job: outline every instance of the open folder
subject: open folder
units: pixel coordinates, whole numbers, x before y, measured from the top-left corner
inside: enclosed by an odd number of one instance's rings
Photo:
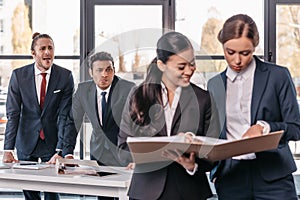
[[[98,175],[96,171],[100,171],[100,167],[99,166],[95,160],[84,160],[70,159],[58,158],[56,162],[56,169],[58,174],[67,174],[80,175],[84,174],[89,175]]]
[[[196,136],[193,141],[186,142],[184,135],[156,137],[128,137],[127,140],[128,145],[135,163],[144,163],[164,161],[168,161],[168,159],[162,156],[162,152],[166,150],[171,151],[175,151],[183,153],[196,152],[197,157],[207,159],[211,161],[223,160],[232,157],[249,153],[253,153],[277,148],[281,137],[284,131],[278,131],[276,132],[272,132],[268,134],[255,137],[241,139],[232,141],[202,136]]]
[[[84,175],[101,176],[105,176],[117,174],[117,171],[115,171],[108,169],[103,169],[103,166],[99,166],[96,160],[86,160],[70,159],[58,158],[56,162],[56,170],[58,174],[80,175]]]

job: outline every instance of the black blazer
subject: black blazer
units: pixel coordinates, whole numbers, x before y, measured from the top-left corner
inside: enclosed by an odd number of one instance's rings
[[[74,88],[73,78],[70,71],[57,65],[53,64],[51,68],[51,72],[45,99],[43,111],[41,112],[37,96],[34,69],[34,63],[17,69],[12,72],[8,90],[7,102],[6,105],[8,122],[6,126],[4,148],[6,150],[12,150],[16,147],[17,151],[29,156],[33,151],[37,143],[39,137],[39,133],[42,127],[45,135],[45,141],[49,148],[49,151],[55,153],[55,149],[63,149],[63,153],[66,154],[70,153],[70,149],[68,149],[68,145],[63,142],[63,137],[69,137],[70,130],[65,126],[67,117],[71,108],[72,96]]]
[[[107,102],[108,104],[105,118],[103,120],[103,127],[100,123],[97,106],[97,93],[96,86],[93,80],[86,81],[79,84],[74,96],[73,101],[72,110],[77,132],[76,133],[80,130],[83,120],[84,114],[88,117],[91,123],[93,128],[90,142],[90,151],[92,156],[103,164],[108,165],[121,166],[126,164],[120,162],[116,152],[117,142],[117,134],[118,136],[122,112],[128,95],[131,89],[134,85],[134,83],[120,78],[118,76],[114,76]],[[102,155],[104,154],[110,154],[108,155]]]
[[[256,68],[254,76],[254,81],[251,105],[251,125],[255,124],[258,120],[263,120],[270,124],[271,131],[285,130],[277,149],[255,153],[259,164],[258,168],[261,172],[261,176],[267,181],[272,181],[286,176],[297,170],[296,166],[288,144],[289,141],[296,141],[300,139],[300,116],[296,96],[296,91],[289,72],[286,68],[274,64],[261,61],[258,57],[254,56],[256,64]],[[226,121],[225,117],[226,97],[226,70],[220,74],[212,78],[208,83],[208,89],[214,97],[221,119],[223,129],[221,132],[221,136],[226,134]],[[227,162],[223,161],[220,163],[218,169],[212,172],[211,177],[216,177],[221,173],[226,173],[230,168],[230,160],[227,160]]]
[[[171,176],[175,181],[171,183],[174,190],[177,190],[184,199],[193,200],[206,199],[212,195],[205,172],[210,170],[212,165],[205,160],[195,159],[199,166],[198,171],[191,177],[182,166],[174,162],[166,162],[136,165],[129,190],[129,197],[136,199],[151,200],[158,199],[164,190],[167,179]],[[190,131],[198,135],[205,135],[208,130],[211,112],[211,103],[209,93],[192,84],[192,85],[182,89],[182,91],[172,124],[171,133],[176,134],[180,132],[186,132]],[[150,125],[144,126],[139,126],[132,122],[128,109],[129,109],[128,101],[124,110],[119,137],[119,147],[126,150],[128,147],[126,141],[127,137],[146,136],[166,136],[167,132],[165,124],[164,113],[157,120],[152,120]],[[153,113],[163,113],[162,107],[158,106],[153,108]],[[124,160],[126,156],[125,151],[119,151]]]

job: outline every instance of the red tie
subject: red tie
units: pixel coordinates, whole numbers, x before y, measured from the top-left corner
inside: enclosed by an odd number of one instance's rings
[[[47,73],[41,73],[41,74],[43,77],[41,84],[40,97],[40,106],[42,112],[43,109],[44,103],[46,91],[46,77]],[[44,133],[42,128],[40,131],[40,137],[43,141],[45,138]]]

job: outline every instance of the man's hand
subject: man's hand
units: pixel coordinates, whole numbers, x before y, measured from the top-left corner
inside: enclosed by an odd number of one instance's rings
[[[4,152],[4,153],[3,157],[2,162],[6,163],[10,163],[17,162],[19,161],[15,159],[12,152]]]
[[[50,164],[56,164],[56,160],[59,158],[63,158],[60,156],[56,153],[57,154],[54,154],[48,162],[45,163]]]

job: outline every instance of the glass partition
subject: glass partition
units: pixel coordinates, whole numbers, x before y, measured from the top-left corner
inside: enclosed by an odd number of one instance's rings
[[[283,66],[287,67],[289,70],[293,79],[297,92],[297,99],[300,113],[300,62],[299,58],[300,52],[300,5],[286,4],[277,4],[276,7],[276,63]],[[300,141],[290,141],[289,143],[295,158],[298,159],[300,158]]]
[[[246,14],[253,18],[257,24],[260,35],[260,42],[256,50],[255,54],[259,55],[263,55],[264,49],[264,6],[263,8],[264,1],[258,0],[250,1],[228,0],[224,1],[214,0],[176,0],[176,7],[175,30],[181,32],[189,37],[194,43],[197,61],[197,73],[203,77],[201,80],[194,76],[193,79],[200,83],[205,89],[206,81],[214,75],[225,69],[227,65],[223,57],[223,50],[221,45],[217,39],[217,35],[226,19],[236,14]],[[235,5],[233,6],[227,6],[229,5]]]

